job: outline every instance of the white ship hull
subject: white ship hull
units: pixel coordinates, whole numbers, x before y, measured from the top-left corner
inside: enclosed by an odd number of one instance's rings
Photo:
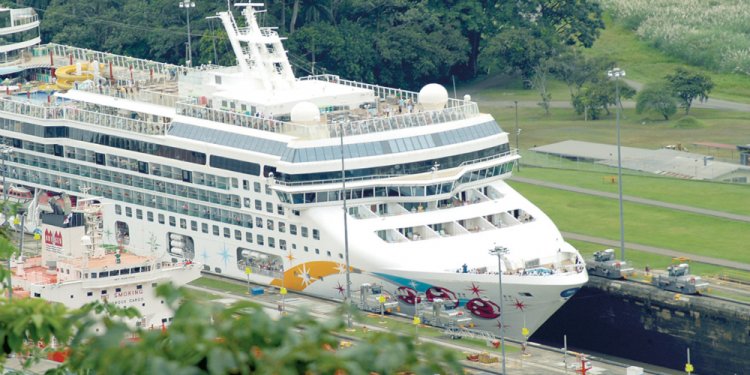
[[[517,227],[393,244],[385,244],[375,234],[376,229],[392,220],[435,220],[433,216],[440,213],[409,214],[363,220],[348,218],[351,287],[354,292],[364,283],[379,284],[399,301],[401,311],[412,315],[414,295],[419,294],[428,301],[437,298],[455,301],[454,306],[469,311],[476,328],[500,335],[500,321],[499,282],[496,257],[487,252],[498,243],[506,243],[518,250],[528,250],[531,258],[547,253],[555,261],[562,254],[579,256],[576,250],[565,242],[547,216],[502,182],[495,184],[504,194],[504,199],[472,205],[465,210],[474,216],[477,210],[497,210],[496,204],[514,206],[524,201],[524,207],[535,215],[537,221]],[[276,269],[253,268],[248,276],[240,249],[258,249],[257,244],[249,244],[245,239],[223,238],[194,231],[130,219],[114,213],[114,205],[105,205],[105,218],[115,218],[105,222],[105,228],[115,228],[114,220],[128,223],[134,248],[149,249],[162,253],[175,243],[169,238],[176,233],[190,238],[194,249],[188,256],[203,264],[206,271],[259,284],[281,287],[320,297],[343,300],[346,295],[343,219],[341,207],[323,207],[310,210],[301,215],[300,226],[307,224],[322,229],[317,247],[312,247],[258,252],[280,259],[284,267]],[[588,280],[582,261],[572,264],[565,273],[562,269],[550,275],[517,275],[505,270],[503,277],[503,324],[507,336],[522,340],[522,328],[527,328],[530,336]],[[485,273],[459,272],[464,263],[471,265],[491,265]],[[277,233],[276,241],[285,240],[292,244],[297,236]],[[230,234],[237,230],[246,231],[241,226],[230,226]],[[460,217],[461,213],[446,211],[449,216]],[[556,247],[534,250],[536,246]],[[183,216],[178,215],[175,221],[179,223]],[[185,221],[190,223],[190,216],[184,216]]]
[[[169,324],[172,320],[174,313],[155,292],[158,285],[169,282],[177,286],[184,285],[200,277],[200,266],[193,264],[174,264],[142,274],[109,278],[108,280],[84,279],[60,282],[52,284],[38,283],[32,278],[28,280],[14,279],[14,286],[19,287],[28,292],[29,297],[43,299],[47,301],[60,303],[71,309],[79,308],[85,304],[98,301],[111,303],[121,308],[133,308],[139,311],[141,318],[128,320],[129,324],[147,329],[160,329]]]

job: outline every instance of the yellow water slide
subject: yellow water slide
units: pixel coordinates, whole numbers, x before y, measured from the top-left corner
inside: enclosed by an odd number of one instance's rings
[[[94,64],[82,63],[79,74],[77,65],[70,65],[57,68],[55,72],[56,80],[56,84],[46,85],[46,89],[61,90],[68,90],[72,88],[76,82],[80,82],[94,79]],[[104,64],[99,64],[99,71],[103,71],[104,67]]]

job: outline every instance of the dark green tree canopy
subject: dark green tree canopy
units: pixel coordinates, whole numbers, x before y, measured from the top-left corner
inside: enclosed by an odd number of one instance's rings
[[[277,27],[280,34],[288,37],[287,46],[292,64],[302,70],[311,70],[314,59],[316,73],[326,72],[352,79],[374,80],[378,84],[416,89],[429,82],[449,82],[452,74],[467,79],[477,75],[479,66],[523,73],[528,79],[540,59],[555,57],[569,45],[590,47],[603,27],[599,3],[592,0],[540,0],[524,1],[474,0],[275,0],[267,2],[267,11],[259,16],[260,25]],[[44,42],[53,42],[177,64],[185,64],[187,44],[186,11],[178,7],[176,0],[36,0],[23,2],[35,7],[42,18],[42,38]],[[225,1],[198,1],[189,13],[194,65],[206,63],[236,64],[219,20],[206,18],[226,9]],[[238,10],[234,9],[235,18],[240,19]]]
[[[692,105],[693,100],[697,99],[703,102],[708,99],[708,95],[713,88],[714,84],[709,76],[687,70],[683,68],[677,68],[675,72],[664,77],[667,82],[668,88],[672,91],[673,95],[680,99],[680,106],[684,108],[687,115]]]
[[[671,90],[664,85],[652,85],[646,87],[638,93],[636,100],[636,112],[639,114],[647,112],[654,112],[664,117],[664,120],[668,120],[670,116],[674,115],[677,111],[677,107],[676,102],[672,94]]]

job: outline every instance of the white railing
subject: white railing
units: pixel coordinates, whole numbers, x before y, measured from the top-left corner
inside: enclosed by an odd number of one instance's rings
[[[6,98],[0,98],[0,111],[26,116],[34,117],[44,119],[48,119],[63,118],[63,111],[58,107],[46,106],[34,104],[27,102],[17,101]]]
[[[98,125],[120,130],[134,132],[151,135],[164,135],[167,125],[162,123],[142,121],[121,116],[109,115],[80,109],[75,107],[65,106],[40,105],[0,98],[0,111],[43,119],[65,119],[90,124]]]
[[[297,132],[303,132],[305,128],[303,125],[275,120],[268,118],[253,116],[237,112],[211,108],[185,102],[177,102],[176,105],[177,114],[233,125],[259,130],[285,134],[291,134]]]
[[[63,65],[69,65],[71,55],[74,61],[91,61],[96,60],[101,63],[106,63],[110,61],[114,67],[129,69],[131,66],[134,70],[147,71],[153,69],[154,74],[161,74],[168,75],[176,80],[179,75],[185,70],[190,70],[187,67],[136,58],[104,52],[52,43],[41,46],[53,51],[56,64]]]
[[[399,115],[388,117],[377,117],[356,121],[352,121],[341,124],[329,124],[329,132],[332,137],[338,137],[342,127],[345,136],[357,135],[422,126],[458,121],[473,117],[479,114],[478,105],[472,102],[466,103],[462,101],[463,105],[445,108],[440,110],[419,112]]]
[[[83,110],[73,107],[68,107],[63,111],[65,119],[112,128],[125,131],[136,132],[141,134],[154,135],[165,135],[165,130],[168,124],[154,122],[150,122],[138,120],[120,116],[110,115],[89,111]]]

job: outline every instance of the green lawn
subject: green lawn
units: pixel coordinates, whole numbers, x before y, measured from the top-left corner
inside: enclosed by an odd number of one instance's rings
[[[239,294],[248,294],[248,287],[235,282],[219,280],[214,278],[206,277],[202,277],[189,283],[191,285],[232,293]]]
[[[704,127],[695,129],[678,128],[674,125],[683,116],[682,111],[668,121],[655,121],[641,115],[636,114],[634,109],[625,108],[620,122],[621,130],[621,143],[626,146],[655,149],[670,145],[681,144],[691,151],[740,160],[736,150],[719,152],[715,150],[697,149],[692,144],[696,142],[713,142],[729,144],[747,143],[747,140],[738,139],[738,135],[747,134],[750,116],[747,112],[724,111],[705,109],[692,109],[690,115],[704,123]],[[518,108],[519,126],[522,130],[519,138],[520,148],[526,150],[533,147],[572,139],[599,143],[616,144],[615,114],[595,121],[583,121],[583,117],[576,115],[571,108],[552,108],[550,116],[545,116],[542,110],[537,108]],[[498,106],[488,102],[480,102],[480,111],[492,114],[502,129],[508,132],[513,146],[515,146],[515,115],[514,108]]]
[[[636,34],[622,25],[612,21],[611,17],[605,17],[606,28],[601,34],[591,49],[583,50],[590,56],[608,56],[617,61],[619,66],[625,70],[629,79],[644,83],[651,83],[660,81],[666,74],[673,73],[677,67],[685,67],[684,63],[663,53],[646,42],[638,39]],[[718,73],[710,72],[698,67],[690,67],[690,69],[709,75],[715,83],[715,88],[709,96],[722,99],[746,103],[750,103],[750,76],[739,74]]]
[[[640,197],[671,203],[745,215],[750,215],[750,206],[747,202],[750,191],[748,186],[715,182],[686,180],[646,175],[635,175],[625,174],[623,178],[623,191],[625,195]],[[614,193],[618,193],[618,185],[606,177],[616,175],[616,170],[612,169],[606,172],[594,172],[545,168],[525,167],[514,175],[600,191]]]
[[[647,265],[652,269],[658,269],[665,270],[670,265],[676,262],[670,257],[626,248],[626,260],[629,265],[639,270],[643,270]],[[726,276],[741,280],[750,280],[750,272],[723,268],[725,267],[690,261],[691,273],[704,276]],[[593,258],[593,253],[604,249],[602,245],[582,241],[570,240],[569,242],[579,250],[585,258],[589,259]],[[619,249],[615,249],[619,260]]]
[[[625,202],[624,207],[626,241],[681,251],[688,253],[727,259],[750,264],[750,250],[747,246],[750,241],[750,232],[746,223]],[[602,198],[515,182],[511,182],[511,185],[542,209],[557,225],[561,230],[611,239],[619,239],[618,201],[614,199]]]

